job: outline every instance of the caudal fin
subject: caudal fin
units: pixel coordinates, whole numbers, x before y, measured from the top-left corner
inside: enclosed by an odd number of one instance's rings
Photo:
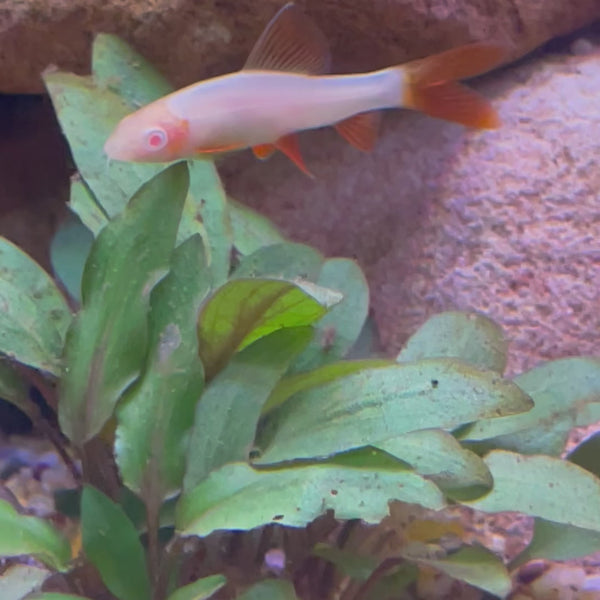
[[[484,43],[473,43],[403,65],[402,69],[406,74],[406,84],[402,101],[404,107],[418,110],[434,117],[462,124],[466,126],[484,129],[494,129],[500,125],[499,117],[487,99],[456,81],[479,75],[502,63],[506,56],[508,50],[500,45]]]

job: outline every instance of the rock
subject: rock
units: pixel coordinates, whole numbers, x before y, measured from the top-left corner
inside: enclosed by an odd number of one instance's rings
[[[263,27],[284,1],[280,0],[234,0],[121,0],[117,2],[100,2],[94,0],[5,0],[0,8],[0,93],[33,93],[43,91],[40,73],[51,63],[62,69],[84,73],[89,71],[91,43],[94,34],[100,32],[116,33],[131,43],[162,70],[177,86],[239,68]],[[571,32],[600,16],[600,0],[494,0],[361,0],[306,0],[302,4],[331,39],[337,71],[369,69],[386,66],[429,54],[476,39],[493,39],[511,44],[514,48],[512,58],[520,56],[553,37]]]
[[[262,211],[294,239],[312,244],[331,255],[355,256],[365,269],[371,285],[374,315],[387,352],[396,353],[410,334],[434,312],[452,309],[479,310],[501,323],[511,341],[509,370],[516,373],[543,360],[571,355],[600,353],[600,55],[597,48],[593,55],[571,57],[551,56],[534,58],[482,80],[477,87],[495,102],[505,123],[499,131],[474,132],[413,113],[396,111],[385,116],[380,142],[372,155],[365,155],[348,146],[331,130],[305,133],[302,140],[306,162],[317,178],[311,182],[280,154],[265,163],[255,162],[249,152],[224,161],[221,169],[231,196]]]

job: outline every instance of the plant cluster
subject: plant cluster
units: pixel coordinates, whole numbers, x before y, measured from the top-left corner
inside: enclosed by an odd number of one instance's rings
[[[0,581],[15,599],[72,600],[93,593],[83,582],[98,572],[104,597],[122,600],[198,600],[211,597],[272,600],[301,598],[398,598],[426,572],[440,572],[502,598],[511,591],[510,569],[534,558],[566,559],[600,549],[600,488],[597,438],[591,438],[566,459],[560,458],[571,427],[600,421],[600,359],[572,358],[550,362],[510,380],[504,376],[508,350],[500,328],[481,315],[450,312],[433,317],[414,334],[396,360],[364,357],[348,359],[368,318],[368,288],[359,267],[350,259],[326,259],[310,247],[285,241],[268,222],[225,196],[212,162],[166,165],[107,164],[101,146],[116,122],[133,108],[168,93],[170,87],[142,58],[113,36],[99,36],[94,45],[91,77],[55,72],[45,74],[45,81],[80,174],[71,184],[70,208],[78,219],[57,234],[51,253],[62,288],[22,251],[0,238],[0,395],[22,409],[55,444],[80,486],[56,498],[59,509],[78,521],[82,547],[49,522],[28,514],[14,499],[0,499],[0,556],[35,556],[40,577],[23,586],[22,573],[8,569]],[[448,528],[425,521],[401,542],[387,548],[347,544],[349,524],[379,524],[391,511],[414,505],[436,511],[455,503],[488,512],[517,511],[535,517],[533,541],[509,566],[483,546],[447,542]],[[302,583],[273,547],[261,547],[268,573],[260,581],[237,583],[209,557],[220,532],[289,532],[326,520],[330,519],[320,542],[307,548],[312,561],[302,575],[319,572],[315,564],[328,564],[333,573],[321,587]],[[58,428],[44,418],[28,394],[33,385],[58,417]]]

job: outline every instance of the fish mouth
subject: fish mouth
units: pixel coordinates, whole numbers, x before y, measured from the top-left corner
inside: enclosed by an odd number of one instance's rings
[[[105,154],[109,159],[114,160],[125,161],[130,160],[133,158],[129,152],[127,152],[126,146],[119,143],[117,136],[116,137],[113,133],[106,141],[103,149]]]

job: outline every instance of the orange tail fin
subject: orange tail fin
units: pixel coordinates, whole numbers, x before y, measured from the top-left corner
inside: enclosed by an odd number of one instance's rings
[[[483,73],[502,63],[506,56],[507,48],[498,45],[485,43],[473,43],[426,58],[411,62],[401,67],[406,73],[406,86],[402,100],[403,106],[421,111],[431,116],[462,124],[471,127],[486,129],[495,129],[501,124],[497,114],[487,99],[458,83],[457,80],[473,77]]]

